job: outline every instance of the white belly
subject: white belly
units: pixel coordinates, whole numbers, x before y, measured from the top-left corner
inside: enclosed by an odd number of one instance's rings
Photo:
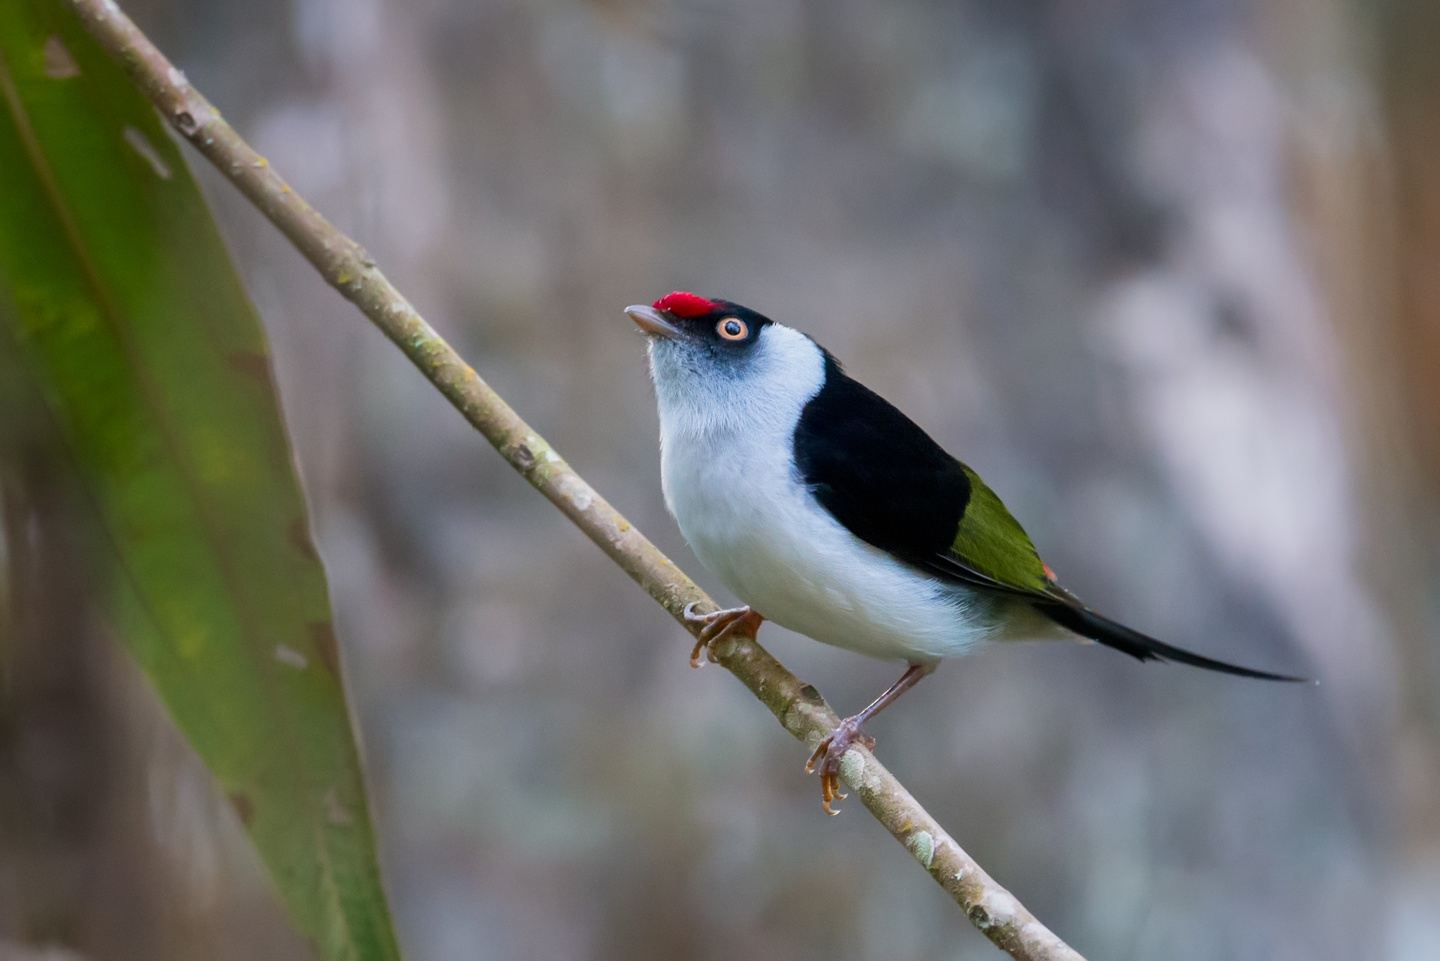
[[[703,436],[667,435],[662,461],[662,478],[667,504],[698,558],[745,603],[772,621],[820,641],[876,657],[928,662],[963,653],[994,633],[994,602],[926,575],[856,538],[817,503],[795,476],[788,440],[762,439],[742,430],[727,437],[712,431]]]

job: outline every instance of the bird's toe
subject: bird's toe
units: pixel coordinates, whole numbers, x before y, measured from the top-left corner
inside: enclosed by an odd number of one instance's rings
[[[695,612],[696,603],[692,602],[685,607],[682,613],[684,620],[693,625],[699,625],[696,642],[691,651],[690,662],[692,668],[703,667],[702,654],[711,661],[715,661],[714,644],[738,631],[749,634],[753,638],[765,618],[747,606],[714,611],[702,615]]]
[[[821,778],[822,806],[826,814],[832,816],[840,812],[832,807],[833,802],[845,799],[848,795],[841,790],[841,766],[845,755],[851,746],[858,744],[872,750],[876,744],[875,739],[861,730],[858,717],[845,718],[832,732],[819,743],[806,762],[805,769],[806,774],[819,773]]]

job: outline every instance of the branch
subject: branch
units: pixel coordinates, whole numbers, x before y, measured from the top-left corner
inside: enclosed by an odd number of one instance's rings
[[[331,224],[302,198],[256,153],[111,0],[66,0],[101,45],[117,60],[173,127],[216,167],[291,241],[333,287],[364,312],[507,461],[688,630],[680,612],[691,602],[710,610],[715,602],[600,495],[482,379],[385,278],[362,247]],[[941,827],[869,751],[855,745],[845,756],[841,775],[861,802],[962,908],[975,926],[998,947],[1020,961],[1084,961],[988,875]],[[772,712],[786,730],[813,749],[840,720],[813,687],[802,683],[752,638],[734,637],[717,644],[714,656]]]

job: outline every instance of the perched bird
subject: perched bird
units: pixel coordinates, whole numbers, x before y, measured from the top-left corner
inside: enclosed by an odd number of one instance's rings
[[[702,626],[691,664],[730,631],[754,632],[765,618],[825,643],[908,664],[900,679],[865,708],[842,721],[807,761],[806,772],[820,771],[825,811],[838,797],[839,763],[852,743],[875,744],[861,726],[935,669],[939,662],[995,641],[1065,635],[1091,639],[1142,660],[1171,661],[1254,679],[1300,680],[1211,659],[1164,643],[1095,613],[1059,584],[1019,523],[975,472],[951,456],[897,408],[849,376],[833,356],[804,334],[733,302],[678,291],[625,312],[648,338],[649,365],[657,397],[661,438],[661,475],[665,502],[695,554],[747,606],[701,614],[687,608],[686,618]]]

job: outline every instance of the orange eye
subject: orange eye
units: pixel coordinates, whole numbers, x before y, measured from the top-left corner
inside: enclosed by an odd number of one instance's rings
[[[719,336],[723,339],[731,341],[738,341],[743,340],[748,336],[749,328],[746,322],[734,317],[730,317],[721,320],[717,325],[716,329]]]

